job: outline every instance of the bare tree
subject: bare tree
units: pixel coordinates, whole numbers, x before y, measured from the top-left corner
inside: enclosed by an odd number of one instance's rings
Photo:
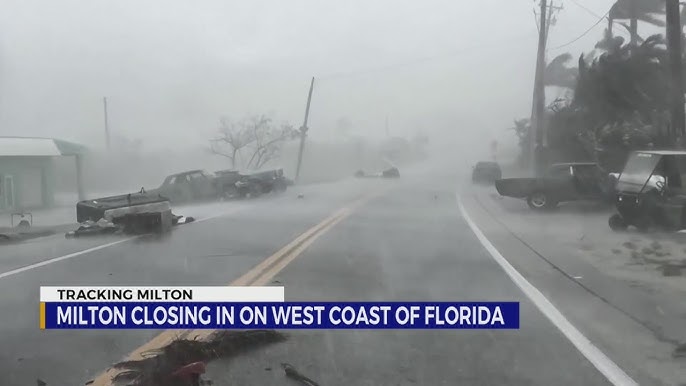
[[[219,136],[211,140],[211,151],[215,154],[229,158],[233,168],[243,166],[249,169],[258,169],[279,156],[283,143],[288,140],[296,138],[298,134],[290,124],[274,125],[271,118],[264,115],[248,117],[235,123],[226,119],[222,119],[219,131]],[[247,164],[242,161],[248,159]],[[246,153],[250,158],[245,157]]]
[[[231,167],[235,169],[237,165],[238,158],[242,149],[250,145],[255,140],[252,136],[253,131],[246,127],[244,122],[235,122],[223,117],[220,121],[220,126],[218,130],[219,134],[216,138],[210,140],[210,149],[212,153],[223,156],[229,159],[231,163]]]

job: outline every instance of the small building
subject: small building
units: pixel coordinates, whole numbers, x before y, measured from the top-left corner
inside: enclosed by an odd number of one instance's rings
[[[84,196],[81,175],[81,158],[86,148],[78,144],[51,138],[6,137],[0,136],[0,212],[21,211],[29,209],[44,208],[54,206],[55,175],[53,163],[54,157],[74,156],[77,180],[77,188],[80,198]]]

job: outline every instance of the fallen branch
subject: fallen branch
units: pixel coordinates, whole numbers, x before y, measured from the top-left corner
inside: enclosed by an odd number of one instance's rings
[[[285,335],[272,330],[259,330],[235,331],[219,330],[210,335],[207,340],[187,339],[181,339],[175,340],[166,346],[146,353],[144,359],[125,361],[116,364],[112,367],[122,371],[113,377],[113,382],[124,381],[133,386],[154,386],[185,385],[181,383],[174,383],[172,374],[183,366],[196,362],[207,362],[221,358],[230,358],[267,345],[281,342],[287,339]]]
[[[315,381],[307,377],[301,373],[293,366],[287,363],[280,363],[285,372],[286,376],[299,382],[307,386],[320,386]]]

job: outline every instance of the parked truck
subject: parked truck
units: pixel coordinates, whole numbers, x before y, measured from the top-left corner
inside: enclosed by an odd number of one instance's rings
[[[589,200],[611,202],[614,196],[615,180],[611,174],[605,172],[595,163],[562,163],[551,165],[542,177],[532,178],[511,178],[495,180],[495,185],[499,195],[524,199],[532,209],[539,210],[555,208],[559,203],[564,202],[583,200]]]

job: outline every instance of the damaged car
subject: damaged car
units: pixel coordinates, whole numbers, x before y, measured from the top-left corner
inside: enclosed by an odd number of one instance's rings
[[[235,184],[238,196],[242,198],[249,197],[257,197],[263,194],[274,192],[283,192],[287,190],[287,187],[293,183],[284,176],[283,169],[273,169],[271,170],[261,171],[243,175],[241,177]]]
[[[495,182],[496,189],[500,195],[514,198],[525,199],[529,207],[536,210],[554,209],[559,203],[572,201],[589,200],[611,202],[614,192],[614,181],[610,174],[603,171],[597,163],[560,163],[551,165],[542,177],[532,178],[514,178],[500,179]]]
[[[628,226],[633,226],[642,231],[658,228],[674,231],[686,229],[686,151],[679,151],[665,150],[663,151],[636,151],[630,155],[625,166],[618,179],[615,200],[616,213],[609,218],[609,227],[614,230],[625,230]]]
[[[160,187],[151,191],[169,199],[173,203],[177,203],[254,197],[274,191],[278,192],[285,191],[290,182],[284,176],[282,168],[244,174],[234,170],[221,170],[213,173],[205,170],[192,170],[167,176]]]

